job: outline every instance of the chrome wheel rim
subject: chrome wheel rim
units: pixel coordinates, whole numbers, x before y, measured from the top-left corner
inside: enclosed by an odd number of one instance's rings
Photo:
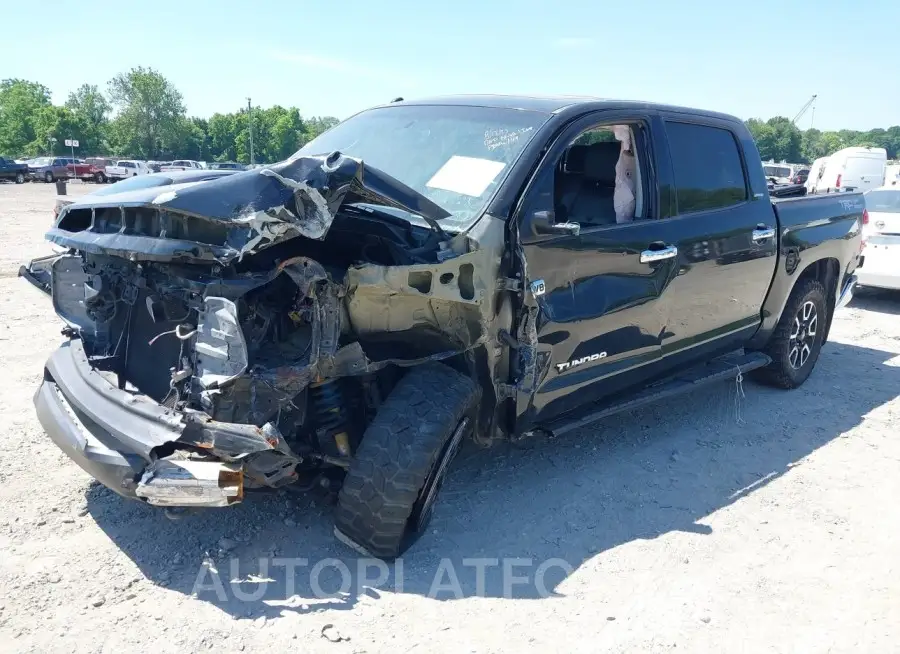
[[[807,362],[812,352],[818,329],[818,314],[815,304],[811,301],[805,301],[794,317],[789,344],[789,362],[792,368],[800,370]]]

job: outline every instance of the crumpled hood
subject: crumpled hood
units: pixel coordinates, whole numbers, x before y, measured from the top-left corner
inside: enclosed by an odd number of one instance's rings
[[[447,217],[449,213],[416,191],[383,172],[353,158],[334,153],[321,156],[302,156],[277,164],[191,185],[148,188],[114,196],[86,198],[66,208],[66,212],[114,207],[154,208],[162,215],[157,225],[146,225],[137,235],[133,227],[112,234],[108,224],[101,230],[94,223],[86,230],[71,232],[66,229],[66,213],[62,214],[57,227],[47,233],[48,239],[62,246],[121,254],[126,251],[136,259],[146,258],[159,260],[161,252],[169,252],[172,258],[209,260],[210,256],[223,263],[299,235],[318,240],[324,239],[339,207],[346,202],[363,202],[391,206],[418,214],[431,222]],[[170,239],[164,224],[179,216],[211,222],[216,228],[213,232],[224,234],[222,238],[198,237],[198,242],[182,238],[161,248],[159,239]],[[192,257],[192,244],[199,246],[207,255]],[[181,232],[191,234],[193,230],[188,229]]]

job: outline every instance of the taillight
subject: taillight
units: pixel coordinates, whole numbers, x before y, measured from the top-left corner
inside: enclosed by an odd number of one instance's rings
[[[836,181],[835,188],[840,188],[841,184],[842,175],[840,174],[839,174]]]
[[[869,213],[868,215],[867,209],[864,209],[862,216],[862,223],[864,226],[869,224]]]

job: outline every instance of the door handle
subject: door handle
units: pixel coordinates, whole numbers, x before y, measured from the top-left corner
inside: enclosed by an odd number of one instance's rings
[[[677,256],[678,251],[676,246],[667,246],[661,249],[645,250],[640,253],[640,263],[650,263],[673,258]]]
[[[769,239],[775,237],[775,229],[764,226],[758,226],[752,233],[752,238],[754,242]]]

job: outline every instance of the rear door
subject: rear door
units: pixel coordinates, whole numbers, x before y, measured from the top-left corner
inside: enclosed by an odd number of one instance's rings
[[[520,242],[526,265],[526,304],[530,310],[524,329],[535,333],[538,352],[519,358],[518,378],[520,391],[517,397],[517,428],[523,431],[647,379],[659,360],[666,321],[663,298],[675,274],[675,252],[661,239],[658,217],[668,215],[669,192],[658,193],[653,159],[656,148],[655,112],[601,112],[578,120],[563,132],[550,148],[527,190],[518,215]],[[618,225],[612,204],[619,144],[597,129],[620,124],[630,125],[637,162],[636,210],[638,218]],[[602,171],[579,171],[572,146],[598,140],[586,146],[606,162]],[[577,211],[566,204],[583,190],[586,201],[576,200]]]
[[[743,131],[730,121],[672,113],[663,115],[669,159],[674,181],[674,215],[660,223],[660,238],[678,247],[677,272],[665,295],[666,329],[661,354],[668,369],[741,347],[760,325],[762,306],[775,270],[777,250],[777,225],[773,208],[762,188],[753,190],[751,180],[763,183],[747,166],[758,166],[758,152],[749,136],[742,142]]]

